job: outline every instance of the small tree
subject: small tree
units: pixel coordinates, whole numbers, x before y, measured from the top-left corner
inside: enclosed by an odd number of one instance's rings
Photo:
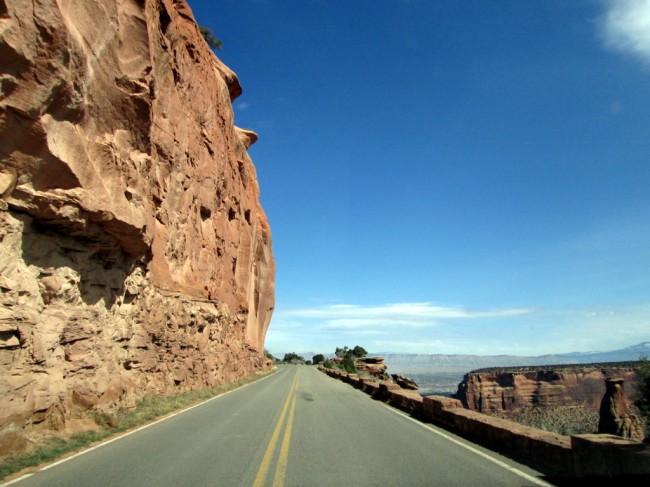
[[[209,28],[203,26],[199,26],[200,32],[207,43],[211,49],[215,49],[220,50],[222,46],[222,42],[214,36]]]
[[[336,357],[341,358],[343,358],[348,352],[348,347],[346,346],[342,348],[337,347],[335,351],[335,353]]]
[[[358,345],[357,344],[352,351],[352,353],[355,357],[360,358],[364,357],[366,356],[368,352],[362,347]]]
[[[357,371],[354,361],[355,360],[351,353],[347,353],[343,358],[342,364],[341,364],[343,369],[347,372],[350,373],[356,373]]]
[[[323,354],[317,354],[312,357],[312,361],[314,365],[316,365],[324,362],[325,360],[325,358]]]
[[[298,354],[291,352],[293,353],[285,353],[285,355],[282,361],[284,363],[304,363],[305,359],[301,356],[297,355]]]
[[[355,365],[356,358],[361,358],[367,355],[367,351],[361,346],[357,345],[352,349],[350,349],[346,346],[342,347],[343,348],[337,347],[335,353],[337,357],[343,359],[339,367],[349,373],[354,373],[358,372],[358,371]]]

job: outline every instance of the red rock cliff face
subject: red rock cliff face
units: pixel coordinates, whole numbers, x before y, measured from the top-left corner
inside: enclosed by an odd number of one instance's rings
[[[600,367],[575,365],[568,367],[564,366],[556,369],[518,371],[514,369],[498,372],[484,372],[478,371],[467,374],[459,386],[458,395],[464,406],[470,409],[483,412],[490,411],[515,411],[523,407],[540,406],[581,406],[598,409],[606,389],[604,380],[608,377],[618,377],[625,380],[626,399],[629,405],[633,403],[636,380],[636,373],[632,367],[604,366]]]
[[[91,0],[63,2],[52,0],[0,0],[0,275],[0,432],[28,429],[33,426],[64,428],[80,409],[129,406],[144,395],[217,384],[268,366],[261,352],[274,304],[274,267],[269,226],[260,204],[255,170],[246,150],[258,136],[234,126],[231,101],[242,92],[236,75],[216,58],[202,37],[185,0]]]

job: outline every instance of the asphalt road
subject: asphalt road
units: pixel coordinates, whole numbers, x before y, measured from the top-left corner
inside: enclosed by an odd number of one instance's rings
[[[36,472],[14,484],[20,487],[45,486],[276,486],[514,486],[545,485],[534,472],[434,427],[417,422],[309,366],[281,366],[278,372],[269,377],[71,459]]]

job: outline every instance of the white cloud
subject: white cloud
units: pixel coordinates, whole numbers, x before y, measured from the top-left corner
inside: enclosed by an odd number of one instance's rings
[[[453,341],[441,340],[433,338],[427,338],[415,340],[376,340],[373,344],[375,350],[383,352],[386,351],[390,352],[395,351],[399,353],[413,353],[417,354],[422,353],[427,354],[434,350],[445,350],[445,353],[451,354],[453,353],[462,354],[470,348],[474,351],[473,345],[462,341]]]
[[[237,109],[242,111],[247,109],[250,107],[250,103],[246,102],[238,102],[236,106]]]
[[[369,327],[373,327],[377,325],[377,322],[373,319],[354,318],[350,319],[344,319],[327,320],[325,323],[325,327],[329,329],[355,329]]]
[[[603,19],[603,34],[606,45],[612,49],[631,54],[639,58],[645,63],[650,65],[650,0],[606,0],[607,10]]]
[[[650,302],[631,304],[616,304],[564,309],[505,308],[501,309],[469,310],[463,307],[442,306],[426,303],[403,303],[368,306],[344,304],[285,310],[277,309],[267,336],[267,347],[275,353],[316,351],[323,353],[332,353],[336,347],[360,345],[372,352],[435,353],[496,355],[500,354],[533,355],[578,351],[611,350],[650,340]]]
[[[518,308],[471,310],[458,306],[441,306],[428,302],[411,302],[367,306],[344,304],[327,305],[285,310],[276,308],[267,338],[267,346],[275,352],[319,350],[332,352],[337,346],[361,344],[368,350],[381,351],[407,350],[432,353],[451,349],[450,341],[457,341],[456,335],[464,333],[461,329],[469,323],[479,327],[495,320],[501,322],[508,321],[508,317],[516,317],[533,313],[532,309]]]
[[[278,311],[278,318],[289,319],[318,320],[327,329],[348,329],[373,327],[375,328],[400,326],[412,328],[437,327],[443,320],[502,317],[527,314],[533,311],[526,308],[516,308],[473,311],[458,307],[452,307],[438,306],[427,302],[422,303],[399,303],[376,306],[365,306],[341,304],[320,307]]]

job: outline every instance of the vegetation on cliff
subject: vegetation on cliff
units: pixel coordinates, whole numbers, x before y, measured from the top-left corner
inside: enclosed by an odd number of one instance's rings
[[[329,359],[326,360],[324,356],[320,354],[314,356],[314,363],[316,363],[316,357],[327,368],[338,368],[348,373],[359,373],[355,364],[356,360],[365,357],[368,353],[364,347],[357,345],[353,348],[348,348],[347,346],[341,347],[337,347],[335,351],[336,359],[331,360]]]
[[[635,405],[638,408],[639,412],[645,423],[646,439],[650,437],[650,360],[644,356],[640,358],[640,365],[637,371],[637,376],[638,380],[637,387],[637,391]]]
[[[598,427],[599,415],[598,411],[591,408],[579,406],[547,406],[543,407],[526,407],[519,410],[515,413],[508,413],[500,411],[486,411],[483,414],[508,420],[527,426],[568,436],[579,434],[595,433]]]
[[[215,49],[220,50],[222,47],[222,42],[213,35],[212,31],[208,28],[203,26],[198,26],[201,34],[211,49]]]

